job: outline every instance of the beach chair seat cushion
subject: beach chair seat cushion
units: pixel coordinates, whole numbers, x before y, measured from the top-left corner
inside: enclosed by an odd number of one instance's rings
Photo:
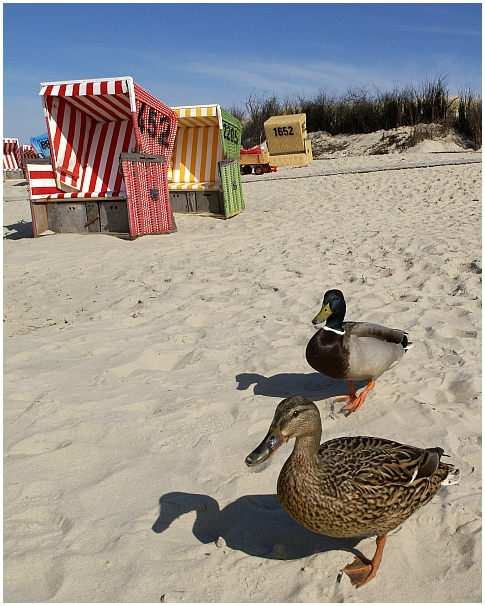
[[[64,192],[57,187],[55,175],[51,164],[27,164],[26,169],[26,177],[28,181],[31,200],[48,200],[94,198],[108,198],[117,197],[119,198],[126,197],[126,191],[122,190],[114,191],[104,190],[106,191],[82,191]]]
[[[222,191],[223,187],[221,182],[201,182],[197,183],[169,183],[168,186],[169,191],[176,191],[180,190],[189,191],[199,190],[212,191]]]

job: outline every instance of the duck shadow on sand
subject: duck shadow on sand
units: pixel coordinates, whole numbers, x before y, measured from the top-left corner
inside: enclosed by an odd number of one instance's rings
[[[281,373],[268,377],[255,373],[241,373],[235,377],[238,383],[237,390],[247,390],[254,384],[253,395],[262,395],[272,397],[286,398],[295,395],[304,396],[314,401],[318,401],[334,397],[349,395],[349,382],[329,378],[319,373]],[[354,381],[354,386],[357,391],[367,385],[368,381]]]
[[[254,556],[269,559],[278,559],[291,560],[303,558],[314,554],[334,550],[347,551],[355,555],[363,556],[355,547],[360,539],[339,539],[316,534],[304,528],[286,514],[280,505],[276,495],[250,495],[244,496],[229,504],[221,510],[217,501],[208,495],[179,492],[171,492],[159,498],[160,512],[158,518],[152,527],[154,533],[163,533],[177,519],[190,512],[196,512],[196,518],[192,530],[194,536],[203,544],[215,543],[221,537],[229,548]]]
[[[5,234],[4,237],[6,239],[15,239],[32,238],[34,237],[33,226],[32,222],[21,221],[14,224],[4,226],[10,233]]]

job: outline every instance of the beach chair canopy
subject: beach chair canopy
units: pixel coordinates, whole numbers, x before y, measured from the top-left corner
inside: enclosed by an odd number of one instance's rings
[[[58,188],[65,192],[81,192],[87,197],[97,194],[117,196],[126,194],[123,175],[118,166],[121,152],[140,152],[171,157],[177,126],[177,116],[175,112],[135,83],[131,77],[114,78],[42,83],[40,91],[43,101],[51,150],[52,166]]]

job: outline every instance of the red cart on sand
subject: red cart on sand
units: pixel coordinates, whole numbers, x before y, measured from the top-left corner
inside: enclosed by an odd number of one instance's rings
[[[277,168],[270,165],[270,155],[267,150],[263,150],[261,146],[257,146],[247,149],[241,148],[239,161],[241,170],[241,173],[245,175],[250,174],[254,171],[255,174],[260,175],[264,173],[275,172]]]
[[[51,164],[41,160],[26,163],[26,175],[29,185],[34,236],[44,233],[88,233],[97,232],[129,236],[173,232],[176,228],[169,202],[167,175],[167,164],[172,154],[178,120],[175,112],[135,83],[131,77],[42,83],[40,92],[43,102],[51,152]]]

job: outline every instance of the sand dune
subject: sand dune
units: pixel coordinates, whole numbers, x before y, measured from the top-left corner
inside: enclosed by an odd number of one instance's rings
[[[4,183],[4,388],[5,400],[4,443],[4,601],[13,602],[265,602],[480,602],[481,594],[481,165],[476,164],[285,179],[275,177],[319,170],[330,164],[346,167],[425,159],[428,153],[318,160],[306,169],[279,169],[272,178],[243,182],[246,211],[228,221],[193,215],[176,215],[178,233],[126,241],[109,236],[65,234],[32,239],[25,185]],[[442,488],[434,500],[389,537],[377,578],[357,591],[339,572],[357,550],[371,557],[375,539],[338,540],[308,533],[282,511],[275,496],[277,475],[292,446],[283,447],[263,470],[246,468],[244,458],[264,437],[279,400],[293,394],[302,394],[316,401],[322,415],[324,440],[341,435],[377,435],[422,447],[441,446],[462,472],[461,484]],[[361,410],[345,418],[332,398],[345,392],[348,385],[322,377],[307,365],[304,354],[325,289],[339,288],[347,295],[348,317],[391,325],[408,331],[415,345],[402,362],[380,378]]]

